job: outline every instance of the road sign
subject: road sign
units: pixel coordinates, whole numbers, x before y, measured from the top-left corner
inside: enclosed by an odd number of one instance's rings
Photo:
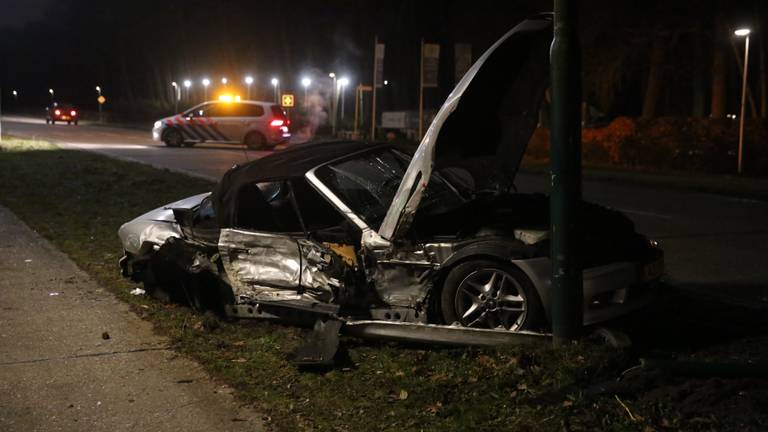
[[[100,104],[104,104],[106,102],[106,98],[104,96],[100,95],[97,99],[98,103]]]
[[[294,107],[294,95],[292,94],[283,94],[281,97],[281,104],[282,106],[287,108]]]

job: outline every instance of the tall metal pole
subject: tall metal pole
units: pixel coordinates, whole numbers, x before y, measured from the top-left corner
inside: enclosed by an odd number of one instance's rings
[[[336,125],[337,113],[338,97],[337,78],[334,72],[330,76],[332,79],[332,97],[330,110],[332,114],[332,119],[331,123],[332,127],[332,136],[336,137]]]
[[[738,174],[742,174],[743,148],[745,113],[745,103],[747,84],[748,65],[749,43],[749,35],[746,35],[745,40],[745,49],[743,73],[740,115],[740,117],[738,151],[738,161],[737,170]]]
[[[355,96],[355,100],[354,121],[354,135],[356,139],[358,135],[358,123],[360,114],[359,113],[359,106],[360,98],[359,94],[361,93],[360,89],[361,85],[356,86]]]
[[[581,64],[577,17],[579,0],[554,0],[554,37],[550,51],[552,99],[551,168],[551,199],[550,204],[551,220],[552,298],[551,302],[553,341],[556,347],[578,339],[583,325],[583,284],[579,253],[582,239],[581,222],[581,135],[580,112],[581,90]]]
[[[378,58],[377,54],[378,42],[378,36],[375,36],[374,42],[373,81],[372,89],[371,128],[371,133],[370,140],[375,141],[376,116],[376,112],[377,76],[377,68]]]

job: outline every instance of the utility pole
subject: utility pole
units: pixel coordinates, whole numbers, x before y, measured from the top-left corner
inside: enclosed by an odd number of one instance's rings
[[[552,100],[551,117],[552,126],[551,143],[551,195],[550,204],[551,222],[552,298],[551,302],[553,340],[554,346],[561,346],[578,339],[583,325],[583,279],[580,258],[580,249],[582,242],[581,211],[582,194],[581,187],[581,134],[580,113],[581,91],[581,63],[577,21],[579,0],[554,0],[554,37],[550,52]]]
[[[377,68],[379,59],[378,54],[379,56],[378,49],[379,45],[378,40],[378,36],[375,36],[374,41],[374,50],[373,73],[372,89],[371,128],[371,132],[370,141],[375,141],[376,117],[376,94],[377,94],[376,90],[378,82],[379,77],[377,77]]]

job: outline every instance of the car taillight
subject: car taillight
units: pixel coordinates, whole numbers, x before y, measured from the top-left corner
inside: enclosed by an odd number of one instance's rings
[[[76,114],[77,114],[75,110],[71,110],[73,111],[70,111],[70,115],[72,116],[76,116]]]
[[[285,121],[281,119],[275,119],[270,122],[270,126],[275,127],[280,127],[284,125]]]
[[[55,115],[61,115],[61,111],[57,109],[57,110],[54,111]]]

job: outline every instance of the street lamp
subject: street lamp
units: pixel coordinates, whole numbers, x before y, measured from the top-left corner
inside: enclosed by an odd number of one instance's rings
[[[184,88],[187,96],[185,100],[189,103],[189,90],[191,86],[192,88],[192,81],[190,80],[184,80]]]
[[[311,84],[311,79],[307,77],[303,77],[305,78],[302,78],[301,83],[304,88],[304,106],[306,107],[308,103],[308,96],[307,94],[308,88]]]
[[[274,89],[274,95],[275,103],[279,102],[278,98],[279,96],[279,80],[275,77],[271,78],[271,83]]]
[[[335,136],[336,129],[337,107],[338,92],[336,75],[334,72],[330,72],[328,75],[332,80],[332,94],[331,105],[330,110],[332,114],[332,119],[331,123],[332,129],[332,135]]]
[[[204,78],[202,81],[202,85],[204,86],[204,101],[207,101],[207,91],[209,84],[210,86],[210,81],[208,78]]]
[[[338,84],[340,89],[341,107],[341,118],[343,121],[344,117],[344,95],[346,86],[349,84],[349,80],[347,77],[343,77],[339,79]]]
[[[222,77],[221,80],[222,85],[226,86],[228,82],[228,79],[226,77]]]
[[[178,103],[180,99],[181,95],[181,91],[179,86],[178,85],[174,80],[171,84],[174,93],[173,98],[174,96],[174,112],[178,114]]]
[[[98,104],[99,122],[102,122],[103,118],[102,117],[102,91],[101,87],[98,85],[94,87],[98,95],[97,102]]]
[[[48,91],[50,95],[51,104],[52,102],[53,104],[54,92],[54,91],[51,87]]]
[[[251,98],[251,85],[253,84],[254,80],[254,78],[250,75],[245,77],[245,82],[247,86],[247,99],[250,100]]]
[[[738,150],[737,173],[742,174],[743,146],[744,127],[745,107],[745,102],[747,83],[748,62],[749,44],[749,40],[750,28],[740,28],[735,31],[734,34],[739,37],[745,37],[745,48],[742,83],[741,105],[740,116]]]
[[[12,93],[15,103],[18,99],[18,92],[15,90],[13,90]]]

